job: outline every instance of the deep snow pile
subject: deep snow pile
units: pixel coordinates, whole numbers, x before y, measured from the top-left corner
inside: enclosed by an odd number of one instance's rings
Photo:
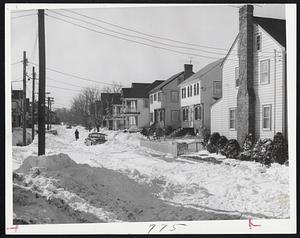
[[[108,142],[100,145],[92,146],[85,146],[83,142],[88,133],[84,128],[78,127],[80,134],[80,139],[75,142],[74,135],[75,129],[69,130],[62,127],[58,127],[58,136],[49,135],[46,142],[49,149],[47,153],[62,152],[67,153],[72,159],[78,163],[87,164],[97,167],[103,167],[119,171],[134,179],[140,183],[145,183],[150,185],[157,184],[162,188],[158,195],[166,201],[186,206],[191,206],[202,210],[205,209],[210,211],[239,212],[245,217],[264,218],[262,217],[275,218],[285,218],[289,217],[289,200],[288,167],[274,163],[269,169],[255,162],[240,161],[228,159],[224,159],[222,163],[218,164],[206,163],[193,163],[188,161],[180,160],[169,162],[160,158],[165,155],[140,147],[138,142],[144,138],[141,134],[135,134],[125,133],[117,131],[100,130],[108,135]],[[32,151],[36,151],[35,140],[32,146],[22,147]],[[14,153],[14,160],[22,154],[29,153],[24,151],[18,151],[18,153]]]

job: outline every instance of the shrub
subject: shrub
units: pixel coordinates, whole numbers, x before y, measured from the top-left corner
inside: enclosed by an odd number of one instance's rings
[[[259,162],[265,165],[269,165],[273,162],[272,157],[272,140],[270,139],[264,139],[262,140],[258,140],[252,151],[252,153],[251,157],[253,161]]]
[[[227,158],[231,158],[236,159],[239,154],[240,150],[240,147],[237,141],[238,140],[232,139],[230,139],[224,148],[220,151],[223,156],[224,154]]]
[[[148,136],[149,134],[149,132],[150,128],[144,127],[143,127],[141,132],[140,133],[145,136]]]
[[[216,132],[212,134],[209,139],[207,144],[206,148],[209,153],[216,153],[218,151],[217,144],[217,143],[220,138],[220,134],[217,132]]]
[[[282,134],[282,133],[277,132],[275,136],[274,134],[273,142],[272,153],[271,151],[272,158],[274,161],[280,164],[284,164],[288,159],[288,145]]]
[[[164,134],[164,130],[163,129],[159,127],[160,128],[156,128],[155,132],[157,137],[162,137]]]
[[[169,135],[175,130],[171,127],[173,126],[167,126],[165,129],[165,135]]]
[[[218,132],[214,132],[210,137],[208,143],[214,145],[216,145],[218,141],[220,138],[220,134]]]
[[[241,160],[245,160],[250,161],[252,159],[251,157],[253,145],[254,138],[252,134],[251,133],[247,135],[244,142],[242,147],[242,151],[237,158],[237,159]]]
[[[219,152],[227,145],[228,141],[228,140],[225,136],[221,136],[219,140],[218,141],[216,147],[217,145],[217,153],[221,153]]]

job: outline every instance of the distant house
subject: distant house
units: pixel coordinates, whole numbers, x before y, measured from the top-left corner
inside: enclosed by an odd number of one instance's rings
[[[12,127],[21,127],[23,123],[23,90],[12,90]],[[27,127],[31,125],[28,124],[30,117],[31,119],[31,114],[30,103],[28,98],[26,98],[26,125]]]
[[[22,110],[23,106],[22,102],[23,96],[23,90],[12,90],[12,127],[20,127],[22,123]]]
[[[109,129],[113,129],[113,105],[115,104],[119,104],[121,103],[120,99],[121,95],[120,93],[101,93],[100,99],[100,103],[99,101],[96,101],[96,114],[98,118],[98,120],[102,122],[101,125],[102,127],[106,127]]]
[[[165,127],[170,126],[174,128],[177,128],[181,126],[180,115],[180,95],[179,91],[180,89],[178,85],[195,73],[192,70],[193,65],[189,64],[184,64],[184,71],[178,73],[174,75],[150,91],[150,124],[155,123],[157,127],[161,127],[161,128]]]
[[[222,65],[223,69],[222,98],[211,107],[211,131],[219,133],[229,138],[236,138],[241,145],[247,134],[252,133],[257,138],[272,138],[276,132],[281,132],[286,136],[287,130],[286,81],[286,43],[285,20],[269,18],[257,17],[253,17],[253,6],[249,5],[245,5],[239,11],[239,35],[237,36]]]
[[[181,122],[181,128],[194,128],[195,133],[204,128],[210,130],[210,108],[213,103],[222,96],[222,71],[221,64],[223,60],[223,58],[207,65],[184,81],[179,85],[180,91]]]
[[[120,112],[118,111],[121,110],[121,115],[117,114],[116,121],[117,119],[120,125],[126,129],[132,128],[133,127],[140,128],[149,126],[149,91],[151,90],[159,84],[160,84],[164,81],[157,80],[152,83],[132,83],[132,88],[122,88],[121,94],[122,108],[120,109],[119,105],[115,105],[116,112]],[[117,118],[121,116],[123,117],[124,123],[119,122],[122,120]],[[115,129],[120,129],[119,127]]]

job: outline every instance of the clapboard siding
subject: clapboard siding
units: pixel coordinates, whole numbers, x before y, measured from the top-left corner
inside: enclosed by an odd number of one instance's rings
[[[284,125],[283,123],[285,110],[284,99],[284,86],[282,49],[280,45],[267,33],[258,25],[254,24],[254,34],[261,34],[262,38],[262,51],[254,51],[254,89],[256,97],[255,118],[256,122],[255,123],[256,127],[255,130],[257,138],[272,138],[276,132],[284,132]],[[270,84],[260,84],[260,62],[267,59],[270,61]],[[271,105],[272,109],[271,126],[271,130],[264,130],[262,127],[262,105]],[[275,59],[275,49],[276,51],[276,61]],[[275,61],[277,66],[275,68]]]
[[[236,101],[238,89],[235,86],[235,68],[238,67],[238,60],[237,51],[238,41],[236,41],[231,51],[228,56],[223,65],[222,76],[222,98],[218,100],[215,104],[212,105],[211,110],[211,133],[218,132],[222,135],[226,136],[228,138],[236,138],[237,134],[237,130],[229,130],[229,108],[236,108],[238,102]]]

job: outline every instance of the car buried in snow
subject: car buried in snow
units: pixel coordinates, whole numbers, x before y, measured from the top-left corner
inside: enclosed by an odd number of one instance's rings
[[[86,138],[84,142],[87,146],[99,144],[105,143],[107,140],[107,135],[102,133],[96,132],[92,132],[94,133],[90,133],[87,138]]]

